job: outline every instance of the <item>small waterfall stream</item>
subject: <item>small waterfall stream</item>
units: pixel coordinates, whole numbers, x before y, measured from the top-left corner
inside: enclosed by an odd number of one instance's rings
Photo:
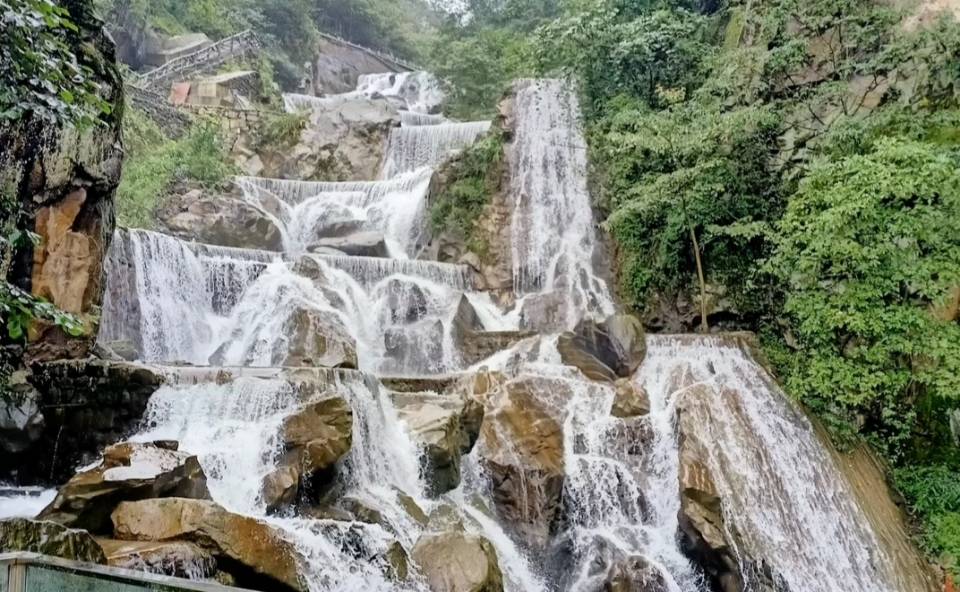
[[[190,363],[152,397],[138,441],[173,440],[200,458],[214,499],[229,510],[271,522],[299,550],[302,573],[310,592],[428,591],[419,575],[400,582],[387,575],[390,546],[397,542],[408,552],[429,527],[412,518],[400,495],[427,512],[447,510],[469,531],[493,543],[508,592],[600,592],[613,565],[629,560],[643,564],[651,592],[711,592],[706,578],[679,545],[679,418],[697,427],[694,436],[710,452],[709,467],[725,500],[724,517],[742,545],[742,557],[765,557],[769,571],[792,592],[844,592],[868,585],[883,592],[914,592],[898,586],[849,492],[807,422],[745,351],[718,338],[649,337],[649,355],[632,380],[650,394],[650,415],[625,419],[611,416],[615,386],[590,380],[561,361],[557,334],[585,319],[601,320],[616,311],[612,294],[595,263],[602,250],[595,230],[587,184],[587,160],[576,95],[560,80],[522,81],[515,94],[516,129],[508,150],[514,287],[518,309],[506,315],[487,294],[474,291],[471,273],[463,266],[416,260],[426,238],[427,193],[433,167],[484,134],[490,123],[452,123],[435,114],[439,90],[431,76],[411,73],[366,76],[353,94],[322,98],[286,95],[287,109],[328,108],[359,97],[386,96],[406,109],[386,148],[382,181],[324,183],[243,177],[236,180],[244,198],[269,214],[283,233],[283,253],[199,245],[145,230],[119,230],[109,254],[100,342],[131,341],[145,363]],[[561,429],[562,511],[548,527],[549,541],[539,548],[499,514],[492,493],[496,485],[485,464],[485,437],[508,439],[493,428],[463,460],[461,486],[441,496],[429,496],[421,471],[421,454],[377,375],[433,376],[467,369],[456,334],[459,310],[469,302],[484,331],[516,330],[521,316],[544,332],[473,366],[501,373],[506,385],[523,385],[531,402]],[[279,464],[281,422],[305,404],[332,393],[345,397],[354,412],[353,445],[341,468],[342,495],[357,499],[383,516],[377,525],[289,514],[268,515],[260,489],[262,478]],[[310,379],[290,380],[285,365],[293,331],[289,322],[305,311],[326,320],[325,334],[355,341],[360,370],[308,369]],[[316,247],[318,239],[348,232],[381,233],[387,250],[384,257],[351,256]],[[506,387],[484,402],[488,415],[508,406]],[[558,310],[531,321],[530,303],[550,300]],[[215,380],[219,366],[243,368],[229,380]],[[760,591],[747,566],[746,592]],[[506,455],[522,463],[520,447],[507,447]]]

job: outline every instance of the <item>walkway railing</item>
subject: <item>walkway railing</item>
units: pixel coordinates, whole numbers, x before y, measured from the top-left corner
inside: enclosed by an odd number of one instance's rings
[[[329,41],[350,47],[357,50],[362,51],[389,65],[393,65],[409,71],[417,71],[421,68],[410,62],[391,54],[376,50],[363,46],[357,44],[332,34],[321,32],[320,35]]]
[[[225,38],[205,48],[184,56],[175,59],[161,66],[136,77],[133,83],[142,88],[152,88],[184,78],[193,73],[206,68],[222,65],[234,58],[247,55],[252,53],[261,47],[261,42],[253,31],[247,30],[230,37]]]
[[[205,583],[136,571],[73,561],[30,553],[0,554],[0,592],[40,592],[86,590],[99,590],[105,592],[136,592],[141,590],[145,592],[244,592],[240,589],[212,583]]]

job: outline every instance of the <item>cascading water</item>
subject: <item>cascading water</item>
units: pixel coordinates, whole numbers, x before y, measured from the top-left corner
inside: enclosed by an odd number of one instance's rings
[[[359,232],[381,232],[392,258],[409,258],[415,255],[422,245],[426,229],[426,198],[430,180],[430,170],[420,169],[380,182],[362,182],[328,183],[241,177],[236,180],[246,199],[272,216],[283,235],[285,253],[294,256],[304,253],[320,238]]]
[[[773,580],[791,591],[840,592],[863,589],[906,592],[908,588],[900,585],[891,560],[884,553],[837,466],[802,413],[793,406],[765,370],[754,361],[741,343],[720,337],[650,337],[647,357],[636,379],[650,395],[656,444],[649,464],[652,478],[676,488],[678,469],[676,418],[678,407],[689,422],[689,432],[683,436],[694,439],[708,455],[708,467],[724,501],[724,516],[728,529],[734,529],[738,536],[731,537],[742,562],[746,556],[764,560]],[[654,494],[650,499],[656,518],[674,533],[680,504],[675,492],[654,485],[646,490]],[[746,564],[742,566],[746,590],[759,589],[762,575]]]
[[[446,98],[436,77],[426,72],[400,72],[363,75],[359,78],[357,90],[351,92],[323,97],[291,93],[283,94],[285,110],[290,113],[313,109],[328,109],[344,102],[364,98],[384,98],[394,103],[403,110],[424,115],[436,113]]]
[[[330,334],[355,340],[361,370],[400,375],[438,374],[463,369],[456,315],[467,301],[486,331],[516,329],[532,299],[555,297],[561,314],[537,325],[562,332],[585,318],[603,318],[614,311],[612,295],[592,263],[599,250],[587,190],[585,148],[575,94],[562,80],[524,81],[514,94],[516,127],[508,152],[516,311],[504,316],[487,293],[475,293],[466,267],[417,260],[424,236],[429,168],[477,138],[489,124],[450,124],[431,114],[436,87],[418,74],[365,77],[356,92],[337,97],[285,97],[289,110],[380,94],[399,98],[408,110],[389,141],[382,182],[326,183],[250,178],[237,179],[245,198],[272,216],[285,237],[283,254],[197,245],[147,231],[119,231],[110,252],[101,341],[131,340],[146,361],[244,366],[225,381],[217,369],[179,368],[151,400],[140,441],[171,439],[200,457],[214,500],[233,512],[257,517],[275,526],[299,550],[301,570],[311,592],[427,590],[418,576],[401,583],[386,576],[389,546],[398,542],[408,552],[429,527],[411,518],[397,494],[405,495],[427,513],[439,508],[452,512],[466,531],[483,536],[494,545],[507,592],[594,592],[604,588],[611,569],[627,560],[641,566],[657,592],[707,592],[709,584],[678,546],[680,461],[678,414],[710,452],[709,468],[723,497],[726,525],[736,531],[739,556],[757,558],[792,592],[838,592],[870,586],[885,592],[915,592],[896,581],[863,517],[809,424],[743,350],[716,339],[649,338],[649,355],[632,381],[649,392],[651,412],[644,417],[612,417],[615,386],[590,380],[562,362],[556,334],[533,337],[476,365],[502,372],[507,384],[522,383],[533,401],[562,429],[562,509],[543,548],[535,548],[495,508],[493,478],[485,469],[483,438],[463,461],[459,488],[431,500],[421,479],[421,457],[384,389],[371,377],[355,371],[271,369],[287,358],[290,319],[304,310],[337,321]],[[267,517],[260,482],[279,464],[282,421],[307,403],[334,393],[346,398],[354,412],[353,445],[341,468],[342,492],[382,515],[380,525],[310,518],[293,513]],[[370,231],[383,233],[390,258],[348,256],[311,248],[319,237]],[[488,415],[506,404],[503,390],[484,402]],[[744,560],[748,591],[755,590],[751,564]]]
[[[598,248],[587,181],[586,143],[577,119],[580,113],[577,97],[569,83],[561,80],[531,80],[517,83],[514,110],[517,125],[513,142],[507,151],[511,180],[509,195],[514,210],[511,229],[514,288],[519,297],[531,294],[558,294],[563,308],[559,329],[573,328],[586,310],[593,316],[604,317],[614,312],[614,304],[605,281],[596,274],[592,260]]]
[[[473,143],[490,129],[490,121],[462,123],[444,123],[432,125],[408,126],[393,129],[388,142],[382,176],[388,178],[425,167],[435,167],[454,154]]]

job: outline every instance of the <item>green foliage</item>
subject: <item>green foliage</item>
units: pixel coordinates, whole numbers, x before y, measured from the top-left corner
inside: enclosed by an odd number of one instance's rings
[[[277,113],[269,116],[261,123],[258,140],[260,146],[268,146],[275,149],[291,148],[299,140],[301,133],[306,127],[309,122],[309,113]]]
[[[898,487],[926,527],[926,531],[923,541],[929,551],[940,558],[941,563],[956,575],[960,574],[958,560],[960,560],[960,482],[957,478],[958,468],[935,464],[934,466],[913,467],[897,470],[895,476]]]
[[[636,14],[611,6],[611,2],[598,2],[585,11],[549,24],[539,31],[536,42],[538,63],[544,71],[559,70],[575,75],[581,82],[591,111],[599,112],[609,100],[620,95],[637,97],[653,107],[667,104],[660,90],[690,91],[703,80],[702,62],[707,49],[703,41],[703,17],[684,10],[658,10]]]
[[[173,184],[179,181],[190,182],[209,187],[218,185],[234,172],[218,125],[212,122],[203,122],[194,125],[182,139],[168,140],[156,125],[142,114],[130,108],[124,122],[124,128],[128,151],[128,155],[116,196],[118,221],[122,226],[150,228],[153,224],[153,214]]]
[[[435,43],[430,56],[430,70],[447,84],[448,97],[444,111],[451,117],[464,120],[473,120],[492,116],[499,100],[512,80],[532,73],[528,42],[525,37],[506,30],[487,29],[470,30],[454,28],[444,32]]]
[[[960,284],[960,163],[957,153],[919,142],[881,139],[872,153],[814,163],[778,226],[777,249],[768,267],[786,285],[785,311],[801,354],[784,368],[787,389],[829,419],[863,426],[888,453],[895,455],[911,435],[917,400],[922,396],[956,401],[960,396],[960,324],[937,321],[929,307],[942,303],[952,289]]]
[[[69,11],[52,0],[0,0],[0,79],[0,123],[19,121],[30,115],[55,123],[67,123],[89,125],[112,112],[112,105],[100,96],[100,88],[93,71],[83,60],[76,48],[81,46],[79,29],[71,19]]]
[[[622,99],[611,103],[606,110],[610,114],[595,123],[590,137],[596,159],[603,163],[605,193],[611,197],[607,205],[612,212],[606,224],[619,244],[625,259],[621,276],[628,298],[641,308],[653,292],[677,292],[692,283],[695,267],[689,230],[704,238],[705,260],[713,276],[745,288],[751,269],[742,265],[743,257],[760,257],[764,251],[767,222],[782,209],[776,180],[765,167],[775,147],[779,121],[775,114],[759,106],[724,111],[719,103],[702,100],[684,102],[660,111],[652,110],[639,101]]]
[[[471,240],[474,224],[498,188],[502,171],[503,153],[503,139],[500,133],[493,131],[465,151],[448,165],[447,172],[449,181],[444,190],[437,195],[430,213],[432,226],[435,232],[453,231]]]

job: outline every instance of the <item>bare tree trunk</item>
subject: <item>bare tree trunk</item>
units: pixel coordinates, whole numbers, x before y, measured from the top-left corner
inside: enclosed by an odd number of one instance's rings
[[[700,306],[701,310],[701,331],[708,334],[709,328],[707,314],[707,297],[705,279],[702,262],[699,243],[695,233],[694,229],[691,225],[689,228],[690,234],[693,244],[695,258],[700,286],[701,300]]]

